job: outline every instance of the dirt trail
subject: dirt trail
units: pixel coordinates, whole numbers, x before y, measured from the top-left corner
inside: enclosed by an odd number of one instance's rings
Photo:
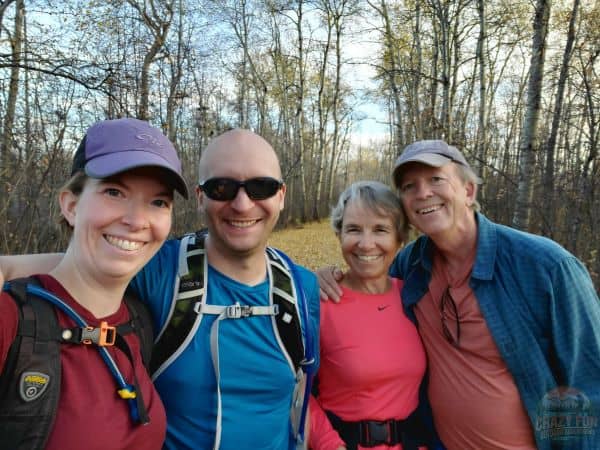
[[[328,221],[322,221],[313,223],[305,224],[300,227],[293,227],[278,231],[273,234],[269,241],[269,245],[280,249],[286,253],[296,262],[312,270],[327,265],[335,264],[340,266],[343,261],[339,247],[339,243]]]

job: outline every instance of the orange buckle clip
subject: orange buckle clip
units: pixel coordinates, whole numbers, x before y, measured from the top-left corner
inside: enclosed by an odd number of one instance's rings
[[[93,343],[99,346],[113,346],[116,338],[116,330],[114,326],[109,326],[106,321],[102,321],[98,327],[93,327],[89,326],[82,329],[82,337],[81,342],[88,345]]]

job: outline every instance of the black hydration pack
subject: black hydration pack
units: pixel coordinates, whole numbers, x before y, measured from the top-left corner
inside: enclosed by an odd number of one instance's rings
[[[148,368],[152,349],[153,337],[152,322],[148,310],[135,296],[128,292],[124,298],[131,320],[116,327],[108,327],[103,323],[98,327],[81,326],[64,329],[59,325],[56,306],[73,318],[70,313],[77,314],[57,297],[42,288],[35,277],[12,280],[4,285],[4,290],[12,296],[18,308],[19,318],[17,333],[8,353],[0,378],[0,448],[14,450],[42,450],[45,446],[54,421],[60,395],[61,377],[60,345],[94,344],[100,350],[106,352],[105,345],[115,345],[126,354],[133,364],[133,356],[123,336],[132,332],[136,333],[140,341],[143,362]],[[148,422],[147,412],[136,379],[127,387],[124,393],[121,388],[118,393],[128,401],[133,421],[142,424]]]

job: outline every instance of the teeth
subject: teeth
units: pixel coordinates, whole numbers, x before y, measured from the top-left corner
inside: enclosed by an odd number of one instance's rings
[[[136,241],[131,241],[123,239],[108,235],[105,235],[106,240],[112,245],[120,249],[128,251],[132,251],[137,250],[143,246],[142,242]]]
[[[357,258],[362,261],[366,261],[368,262],[373,261],[379,258],[379,255],[357,255]]]
[[[232,220],[228,222],[233,226],[240,228],[246,228],[251,226],[258,222],[257,220],[240,221],[236,221]]]
[[[435,205],[427,208],[419,209],[417,212],[420,214],[427,214],[436,211],[442,207],[442,205]]]

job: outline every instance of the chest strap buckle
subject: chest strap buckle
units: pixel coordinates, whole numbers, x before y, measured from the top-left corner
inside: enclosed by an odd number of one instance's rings
[[[94,344],[98,346],[113,346],[115,342],[117,333],[115,326],[109,326],[106,321],[102,321],[98,327],[87,326],[83,327],[77,327],[69,329],[63,329],[62,332],[61,337],[63,341],[73,343],[79,343],[89,345]]]
[[[230,305],[226,307],[225,312],[225,316],[229,319],[234,319],[250,317],[252,314],[252,310],[250,306],[246,305],[234,304],[235,305]]]

